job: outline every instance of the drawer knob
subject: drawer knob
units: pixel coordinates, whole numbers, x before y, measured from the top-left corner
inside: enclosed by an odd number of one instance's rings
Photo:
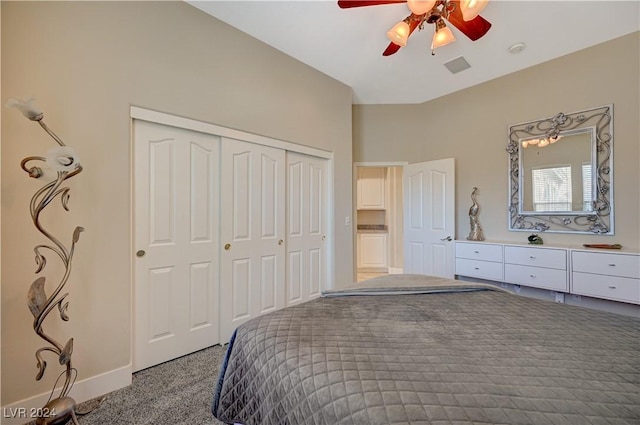
[[[537,276],[533,274],[530,275],[531,278],[535,278]]]
[[[533,256],[530,256],[530,259],[534,259],[537,257]]]
[[[609,264],[608,265],[608,266],[613,267],[616,265],[612,263],[611,263]]]
[[[616,286],[608,286],[609,289],[616,289]]]
[[[474,251],[474,253],[478,254],[480,252],[478,251]]]
[[[475,270],[479,270],[479,267],[474,267]]]

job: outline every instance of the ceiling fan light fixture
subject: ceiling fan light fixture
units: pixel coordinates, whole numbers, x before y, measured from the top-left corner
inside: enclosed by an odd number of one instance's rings
[[[478,16],[482,10],[486,7],[489,0],[460,0],[460,6],[464,21],[468,21],[472,20]]]
[[[338,0],[338,6],[342,9],[398,3],[406,3],[411,10],[411,14],[402,21],[394,25],[386,34],[391,42],[381,54],[386,57],[397,53],[401,48],[406,46],[408,39],[415,30],[423,30],[426,24],[434,24],[435,32],[432,41],[432,56],[436,48],[444,46],[456,40],[450,29],[446,28],[445,20],[473,42],[487,34],[492,25],[481,16],[477,16],[469,22],[465,22],[462,16],[462,1],[466,10],[470,10],[478,13],[489,0]]]
[[[436,29],[433,38],[431,48],[433,50],[440,47],[444,46],[456,40],[452,32],[446,25],[442,19],[441,19],[436,22]]]
[[[395,44],[402,47],[406,46],[407,41],[410,33],[410,27],[406,21],[399,22],[392,28],[387,32],[387,37]]]
[[[436,0],[407,0],[407,4],[412,13],[418,15],[422,15],[432,10],[436,3]]]

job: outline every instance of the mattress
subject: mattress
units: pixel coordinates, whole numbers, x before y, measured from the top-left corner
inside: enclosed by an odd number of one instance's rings
[[[470,425],[475,424],[640,424],[640,319],[517,296],[486,285],[409,275],[400,276],[327,293],[321,298],[252,319],[236,330],[229,345],[214,393],[212,411],[215,417],[226,423],[274,425],[295,424],[438,424]]]

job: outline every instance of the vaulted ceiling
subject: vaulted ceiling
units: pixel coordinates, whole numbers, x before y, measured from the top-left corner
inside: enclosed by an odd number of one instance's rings
[[[493,24],[488,33],[477,41],[471,41],[456,29],[452,28],[456,41],[431,53],[430,46],[434,27],[428,23],[422,31],[416,30],[409,39],[407,46],[394,55],[383,58],[382,53],[389,43],[386,31],[410,13],[405,3],[346,9],[340,9],[335,1],[322,0],[270,1],[237,1],[187,1],[192,5],[213,16],[353,88],[355,104],[421,103],[636,31],[640,31],[640,1],[540,1],[492,0],[480,15]],[[454,75],[443,64],[462,56],[472,66]],[[518,53],[509,53],[509,47],[517,43],[525,43],[526,48]]]

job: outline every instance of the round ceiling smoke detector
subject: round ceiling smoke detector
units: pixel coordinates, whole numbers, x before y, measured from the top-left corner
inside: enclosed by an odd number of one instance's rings
[[[526,48],[526,44],[522,42],[521,42],[511,45],[508,49],[508,51],[512,54],[516,54],[520,52]]]

